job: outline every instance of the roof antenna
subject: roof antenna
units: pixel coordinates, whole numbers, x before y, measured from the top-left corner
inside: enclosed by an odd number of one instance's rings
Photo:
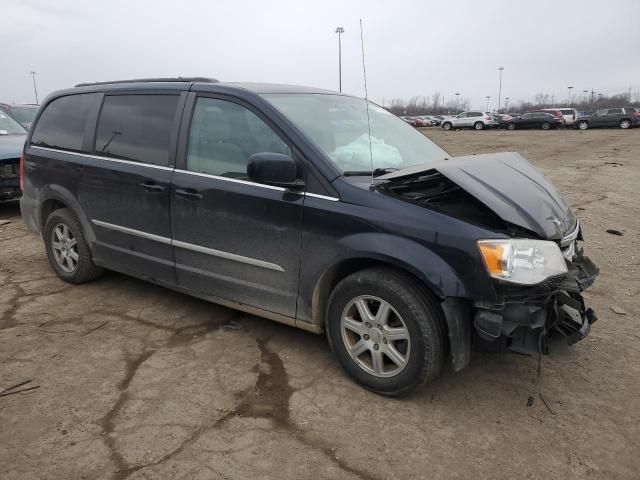
[[[368,135],[369,145],[370,159],[371,175],[371,181],[369,189],[371,191],[375,190],[374,181],[373,156],[372,152],[371,129],[369,110],[368,96],[366,75],[365,56],[364,49],[363,32],[362,19],[360,19],[361,48],[362,52],[362,61],[364,82],[365,94],[366,111],[367,115]]]

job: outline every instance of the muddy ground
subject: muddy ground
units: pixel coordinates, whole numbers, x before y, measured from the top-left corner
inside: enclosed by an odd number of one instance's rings
[[[57,279],[49,268],[41,241],[25,231],[17,205],[0,204],[0,219],[11,220],[0,228],[0,389],[28,379],[37,389],[0,398],[0,479],[170,479],[347,478],[376,479],[440,478],[481,479],[640,479],[640,330],[638,326],[640,283],[640,131],[443,132],[436,128],[425,133],[455,155],[510,150],[519,151],[550,176],[582,218],[587,251],[603,271],[587,298],[600,317],[589,338],[572,348],[554,347],[554,356],[543,358],[541,382],[536,387],[536,358],[474,353],[471,364],[461,373],[444,372],[442,378],[408,399],[392,400],[366,392],[346,377],[330,355],[324,338],[194,299],[113,272],[84,286],[70,286]],[[547,406],[538,395],[530,408],[526,399],[540,389]],[[606,229],[620,230],[622,237],[606,233]]]

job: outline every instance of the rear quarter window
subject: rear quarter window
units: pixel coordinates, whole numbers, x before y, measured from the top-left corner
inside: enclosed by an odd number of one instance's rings
[[[105,96],[98,123],[95,145],[96,154],[109,157],[164,166],[169,166],[169,150],[179,96],[154,94],[138,95],[111,95]]]
[[[89,150],[83,148],[83,142],[88,124],[88,119],[91,112],[98,107],[99,94],[93,93],[89,94],[78,94],[57,98],[48,104],[36,123],[31,140],[32,145],[80,152]]]

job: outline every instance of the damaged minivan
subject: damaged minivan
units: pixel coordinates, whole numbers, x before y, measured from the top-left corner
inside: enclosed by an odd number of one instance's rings
[[[134,80],[86,84],[52,94],[41,106],[28,136],[21,161],[23,192],[21,207],[26,224],[41,235],[51,267],[65,282],[81,283],[96,279],[106,269],[118,271],[194,296],[316,333],[325,332],[335,357],[350,376],[366,388],[385,395],[403,395],[437,377],[446,361],[458,372],[469,363],[472,346],[525,353],[546,353],[549,337],[563,337],[570,345],[586,337],[596,317],[580,295],[597,277],[598,269],[584,254],[580,222],[549,181],[518,153],[488,154],[454,158],[415,129],[382,108],[363,99],[313,88],[260,84],[225,83],[200,78]]]

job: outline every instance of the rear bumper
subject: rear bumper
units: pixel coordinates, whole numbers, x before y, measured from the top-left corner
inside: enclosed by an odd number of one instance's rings
[[[0,178],[0,201],[4,201],[16,199],[20,197],[22,193],[19,184],[19,177],[11,177],[9,178]]]
[[[570,346],[583,339],[589,334],[592,324],[598,319],[594,311],[585,305],[581,294],[594,283],[599,271],[590,259],[579,252],[569,267],[569,271],[565,276],[547,281],[542,285],[524,288],[514,287],[501,290],[504,302],[496,305],[476,304],[473,314],[473,326],[480,346],[488,347],[492,350],[509,350],[521,353],[547,353],[547,339],[554,337],[562,337]]]

